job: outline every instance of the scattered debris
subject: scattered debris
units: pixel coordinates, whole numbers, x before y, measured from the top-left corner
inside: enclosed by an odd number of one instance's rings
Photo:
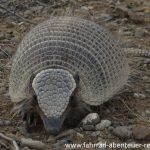
[[[64,137],[78,133],[74,130],[72,129],[69,130],[65,131],[56,136],[54,139],[57,140],[63,137]]]
[[[112,133],[118,137],[121,138],[126,139],[127,138],[131,138],[132,134],[132,131],[130,127],[126,126],[119,126],[117,127],[112,129]]]
[[[42,149],[42,150],[46,149],[46,146],[43,142],[31,139],[21,138],[21,141],[20,139],[22,146],[25,146],[36,149]]]
[[[14,146],[15,150],[19,150],[19,149],[18,145],[16,141],[9,137],[8,137],[2,133],[0,133],[0,138],[2,138],[10,142],[12,142],[13,146]]]
[[[91,113],[85,117],[82,121],[83,126],[88,125],[97,125],[95,124],[99,123],[100,119],[99,115],[96,113]]]
[[[7,126],[12,125],[12,121],[8,120],[6,120],[0,119],[0,126]]]
[[[142,99],[146,98],[145,94],[139,93],[134,93],[134,97],[138,99]]]
[[[96,130],[104,130],[104,129],[109,127],[111,125],[111,121],[107,120],[101,120],[101,122],[100,123],[96,125]]]
[[[90,125],[86,124],[88,125],[83,125],[83,129],[86,131],[95,131],[95,126],[94,125]]]
[[[135,23],[144,23],[144,21],[145,21],[142,13],[134,12],[130,9],[126,7],[128,6],[121,5],[117,5],[115,9],[116,9],[116,14],[121,17],[123,18],[127,18]]]

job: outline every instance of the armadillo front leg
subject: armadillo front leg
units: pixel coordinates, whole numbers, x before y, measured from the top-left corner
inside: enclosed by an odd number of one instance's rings
[[[36,111],[35,107],[37,103],[36,104],[36,100],[32,99],[34,100],[24,100],[20,103],[14,108],[14,112],[15,112],[21,115],[23,122],[25,126],[25,129],[29,132],[33,131],[31,130],[33,129],[38,126],[37,125],[37,124],[40,120],[40,118],[37,112]]]

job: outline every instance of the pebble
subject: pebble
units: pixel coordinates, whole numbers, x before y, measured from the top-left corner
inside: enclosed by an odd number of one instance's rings
[[[39,13],[43,8],[43,6],[36,6],[29,8],[35,13]]]
[[[8,120],[1,120],[0,118],[0,126],[8,126],[12,124],[12,122]]]
[[[95,126],[93,125],[83,125],[83,127],[82,128],[86,131],[95,131]]]
[[[88,11],[90,9],[86,6],[82,6],[81,9]]]
[[[150,118],[150,111],[148,110],[145,111],[145,116],[149,118]]]
[[[96,126],[96,130],[104,130],[104,129],[109,127],[111,125],[111,121],[107,120],[103,120],[98,124]]]
[[[83,119],[81,124],[84,126],[87,125],[95,125],[100,122],[100,118],[98,114],[96,113],[91,113],[89,114]]]
[[[111,14],[102,13],[101,16],[102,19],[106,21],[110,21],[114,19],[113,16],[109,15]]]
[[[24,13],[24,17],[27,18],[33,15],[33,12],[30,10],[26,10]]]
[[[9,93],[8,92],[4,94],[3,93],[3,97],[6,98],[4,99],[10,101],[11,99]]]
[[[140,99],[142,99],[146,98],[145,94],[139,93],[134,93],[134,97]]]
[[[108,126],[108,131],[111,132],[113,131],[114,127],[110,126],[109,128]]]
[[[1,32],[0,35],[0,40],[6,39],[5,38],[5,33]]]
[[[138,125],[134,127],[133,130],[133,135],[134,139],[139,140],[145,140],[143,139],[147,140],[150,140],[150,126],[146,125],[148,126],[144,125],[146,126],[142,125]]]
[[[47,140],[48,143],[53,143],[54,141],[54,137],[53,136],[49,136],[49,138]]]
[[[54,147],[58,147],[64,145],[65,144],[69,144],[73,142],[69,139],[66,138],[64,139],[56,141],[58,142],[53,145]]]
[[[119,33],[122,35],[127,36],[133,36],[134,35],[133,31],[129,28],[125,27],[123,27],[119,29]]]
[[[103,141],[103,144],[106,140],[99,136],[98,139],[98,141],[102,143]]]
[[[91,135],[92,137],[96,137],[100,135],[100,131],[94,131],[96,132],[92,132]]]
[[[22,148],[22,150],[31,150],[27,147],[23,147],[25,148]]]
[[[144,62],[144,64],[150,64],[150,59],[145,59]]]
[[[131,31],[127,31],[122,34],[125,36],[133,36],[133,32]]]
[[[73,129],[77,132],[82,132],[83,131],[81,127],[77,127],[79,128],[75,128]]]
[[[82,134],[77,132],[77,135],[76,136],[81,139],[85,138],[84,137],[84,135]]]
[[[135,37],[140,38],[144,37],[147,32],[146,30],[141,28],[137,28],[135,32]]]
[[[120,138],[131,138],[132,134],[132,131],[130,127],[126,126],[119,126],[117,127],[112,129],[112,133],[116,136]]]
[[[147,76],[143,76],[142,79],[146,81],[150,80],[149,79],[149,77]]]

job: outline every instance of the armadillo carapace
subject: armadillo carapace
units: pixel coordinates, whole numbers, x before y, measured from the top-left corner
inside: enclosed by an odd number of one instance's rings
[[[36,99],[36,103],[33,107],[37,106],[46,129],[52,133],[59,133],[66,116],[69,111],[68,107],[71,101],[76,101],[76,105],[81,102],[90,105],[99,105],[105,102],[116,93],[124,84],[127,80],[128,76],[128,66],[124,54],[119,47],[119,43],[107,30],[95,23],[90,21],[74,17],[54,17],[38,25],[29,32],[24,38],[19,46],[13,61],[10,78],[10,86],[9,90],[12,101],[16,103],[22,104],[21,106],[22,111],[31,108],[32,103],[31,102]],[[72,104],[71,107],[75,107]]]

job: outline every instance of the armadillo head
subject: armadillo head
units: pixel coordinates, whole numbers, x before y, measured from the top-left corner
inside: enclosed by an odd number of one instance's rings
[[[48,70],[44,70],[37,74],[33,81],[32,86],[34,90],[37,97],[38,104],[40,109],[43,114],[41,114],[41,117],[43,121],[45,127],[47,131],[53,134],[57,134],[60,130],[62,125],[65,118],[65,114],[64,116],[67,107],[69,103],[70,98],[72,94],[76,87],[76,85],[75,81],[73,77],[68,71],[61,69],[46,69]]]

